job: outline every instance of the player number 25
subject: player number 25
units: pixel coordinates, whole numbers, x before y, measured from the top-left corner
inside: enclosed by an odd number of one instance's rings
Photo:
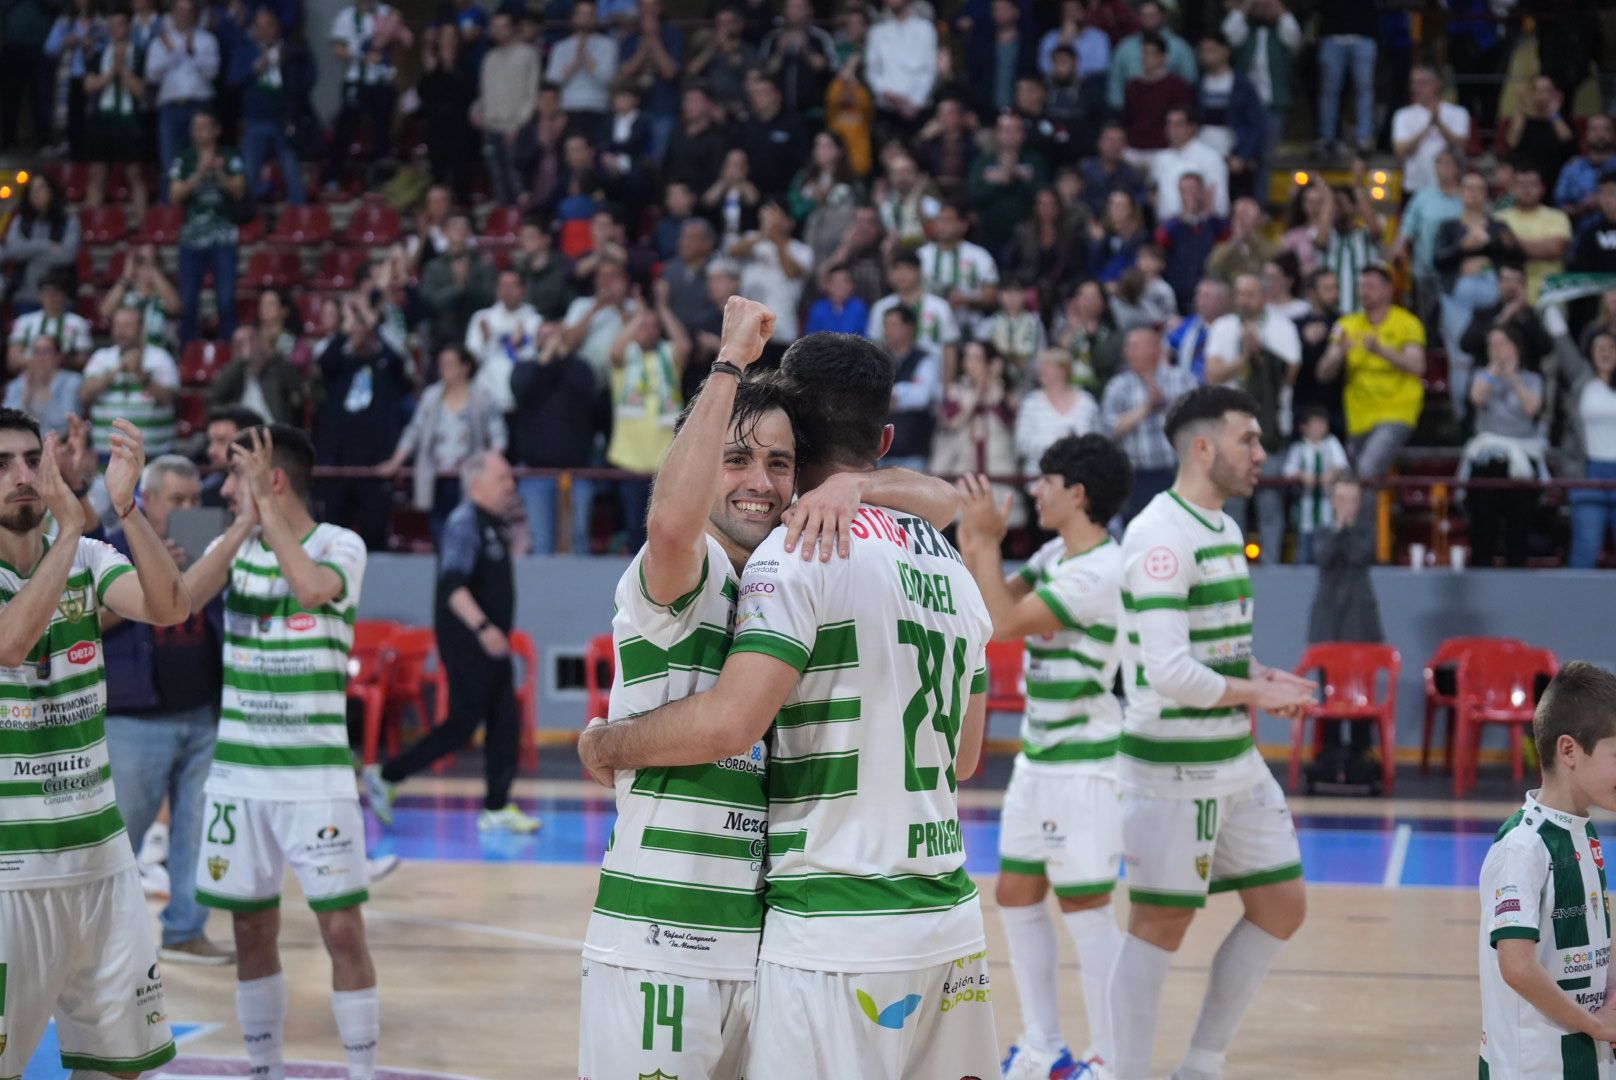
[[[937,787],[940,770],[945,775],[950,792],[957,788],[954,760],[957,738],[962,718],[962,690],[967,679],[967,641],[960,637],[949,638],[942,633],[908,620],[900,620],[897,627],[898,643],[916,648],[919,686],[903,713],[905,744],[905,788],[910,791],[928,791]],[[921,725],[928,719],[935,730],[944,737],[948,750],[946,771],[934,766],[917,766],[917,741]],[[944,683],[945,668],[951,664],[952,676]]]

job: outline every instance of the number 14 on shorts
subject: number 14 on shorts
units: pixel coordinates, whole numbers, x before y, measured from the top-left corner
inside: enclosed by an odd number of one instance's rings
[[[684,987],[680,985],[655,984],[648,982],[640,982],[640,990],[644,996],[644,1012],[642,1050],[653,1051],[658,1027],[667,1027],[670,1031],[672,1053],[682,1052],[683,1033],[682,1026],[684,1003]]]

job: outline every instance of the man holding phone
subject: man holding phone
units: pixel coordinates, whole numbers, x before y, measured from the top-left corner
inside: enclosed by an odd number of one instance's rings
[[[159,957],[166,962],[222,965],[234,962],[235,953],[210,941],[204,934],[209,911],[198,903],[192,887],[202,834],[204,802],[203,789],[214,752],[222,678],[222,610],[217,600],[174,626],[160,627],[128,622],[106,608],[101,613],[108,681],[107,735],[117,803],[136,851],[166,797],[171,809],[169,864],[172,896],[161,914],[162,933]],[[185,549],[171,536],[171,518],[176,511],[193,511],[200,506],[201,482],[196,466],[182,456],[166,455],[153,459],[142,472],[141,501],[145,515],[180,570],[190,562]],[[121,529],[108,542],[127,556],[128,541]]]

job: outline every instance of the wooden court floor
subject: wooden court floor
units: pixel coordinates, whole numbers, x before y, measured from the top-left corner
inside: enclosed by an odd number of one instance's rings
[[[382,1064],[489,1080],[547,1080],[574,1077],[578,1022],[578,943],[587,922],[596,871],[582,866],[413,861],[376,887],[367,910],[368,931],[382,989]],[[1468,889],[1313,886],[1307,923],[1282,955],[1249,1014],[1229,1057],[1228,1080],[1447,1078],[1474,1077],[1480,1004],[1476,982],[1477,899]],[[329,1007],[329,971],[314,922],[288,879],[281,947],[291,995],[286,1044],[289,1059],[342,1060]],[[1239,911],[1235,897],[1218,897],[1199,919],[1175,964],[1165,995],[1155,1071],[1166,1077],[1187,1041],[1213,952]],[[169,1015],[177,1021],[220,1025],[185,1044],[182,1053],[242,1056],[233,1010],[233,970],[165,965]],[[1001,1048],[1016,1036],[1019,1016],[989,876],[981,876]],[[1079,1049],[1085,1041],[1076,957],[1061,931],[1062,1012],[1069,1041]],[[1463,815],[1502,818],[1514,808],[1470,805]],[[227,940],[228,920],[216,912],[210,932]],[[1337,812],[1321,800],[1312,800],[1314,812]],[[1395,808],[1379,802],[1376,817]]]

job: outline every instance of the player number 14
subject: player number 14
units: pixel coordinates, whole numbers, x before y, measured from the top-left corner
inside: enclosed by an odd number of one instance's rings
[[[639,987],[644,997],[644,1012],[642,1050],[653,1051],[656,1027],[668,1027],[671,1033],[671,1052],[678,1053],[682,1051],[682,1021],[684,990],[683,986],[642,982]]]

